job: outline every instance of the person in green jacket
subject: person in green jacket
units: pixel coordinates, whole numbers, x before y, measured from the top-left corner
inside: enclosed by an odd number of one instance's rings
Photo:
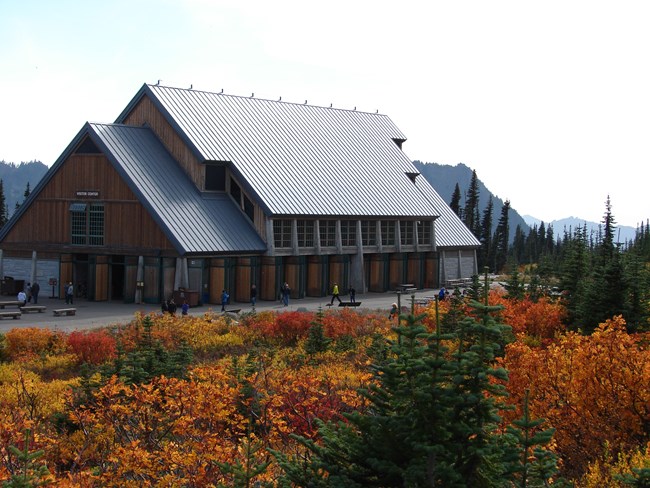
[[[341,298],[340,300],[339,293],[338,284],[336,283],[335,282],[333,286],[332,297],[330,305],[332,305],[335,299],[337,299],[341,304]]]

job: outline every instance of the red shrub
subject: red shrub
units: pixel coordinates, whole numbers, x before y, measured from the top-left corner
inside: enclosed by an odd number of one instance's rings
[[[306,337],[313,321],[315,316],[313,313],[307,312],[286,312],[277,314],[275,328],[275,336],[287,344],[294,344],[298,339]]]
[[[68,341],[69,350],[78,356],[79,361],[96,365],[101,364],[116,357],[116,340],[106,330],[102,330],[80,331],[76,331],[69,334]]]

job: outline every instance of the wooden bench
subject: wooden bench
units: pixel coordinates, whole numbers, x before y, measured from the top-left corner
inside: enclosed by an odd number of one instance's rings
[[[241,309],[232,309],[230,310],[226,310],[222,313],[232,313],[237,314],[241,312]]]
[[[410,283],[403,283],[397,285],[398,291],[403,292],[407,292],[411,290],[416,290],[415,285]]]
[[[60,316],[65,315],[67,316],[76,314],[76,308],[66,308],[64,309],[57,309],[53,310],[54,316]]]
[[[21,317],[22,313],[19,311],[0,311],[0,318],[8,318],[10,317],[14,319],[18,319]]]
[[[338,306],[341,307],[356,307],[360,306],[361,302],[347,302],[341,301]]]
[[[23,313],[36,312],[42,313],[46,310],[46,306],[40,305],[29,305],[25,306],[19,307],[21,312]]]
[[[14,300],[12,301],[0,301],[0,309],[4,309],[6,305],[7,306],[22,306],[24,302],[20,301]]]

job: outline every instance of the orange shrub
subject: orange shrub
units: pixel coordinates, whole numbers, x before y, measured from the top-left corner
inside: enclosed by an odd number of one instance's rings
[[[506,346],[506,355],[501,364],[509,371],[508,390],[510,394],[509,402],[520,408],[526,389],[530,390],[530,412],[533,417],[546,418],[548,426],[556,428],[555,439],[557,450],[563,459],[568,472],[579,475],[599,455],[604,442],[608,442],[614,455],[638,447],[640,442],[647,441],[647,424],[650,413],[650,352],[647,347],[650,334],[628,334],[623,318],[619,316],[600,325],[591,336],[569,333],[561,335],[546,348],[530,347],[519,340]],[[504,419],[512,418],[513,412],[505,412]]]
[[[59,331],[53,331],[49,329],[32,327],[32,328],[13,329],[6,333],[5,337],[7,349],[7,353],[10,360],[17,360],[23,358],[30,358],[36,355],[47,354],[58,354],[65,351],[66,344],[64,334]]]
[[[93,364],[97,365],[116,358],[116,339],[104,329],[99,330],[81,331],[74,331],[68,335],[67,340],[69,350],[78,357],[80,362]]]
[[[541,298],[536,302],[526,298],[522,300],[512,300],[493,292],[490,296],[490,305],[503,305],[504,309],[501,313],[502,322],[512,327],[514,334],[522,333],[543,339],[552,339],[558,333],[565,332],[566,308],[557,301],[552,301],[545,297]]]
[[[388,318],[377,314],[367,313],[362,313],[347,309],[339,311],[326,313],[323,318],[324,331],[326,336],[335,339],[344,336],[358,337],[372,334],[374,332],[388,331],[390,325]]]

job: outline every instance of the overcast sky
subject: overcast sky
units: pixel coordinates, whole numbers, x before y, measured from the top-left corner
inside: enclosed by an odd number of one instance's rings
[[[15,162],[39,160],[51,167],[86,121],[112,122],[145,82],[241,95],[312,104],[387,114],[409,138],[402,148],[411,159],[453,165],[461,162],[474,169],[487,188],[518,211],[548,222],[570,216],[601,222],[608,194],[617,223],[632,226],[649,218],[650,158],[650,2],[644,1],[421,1],[288,1],[150,0],[72,1],[0,0],[0,160]]]

